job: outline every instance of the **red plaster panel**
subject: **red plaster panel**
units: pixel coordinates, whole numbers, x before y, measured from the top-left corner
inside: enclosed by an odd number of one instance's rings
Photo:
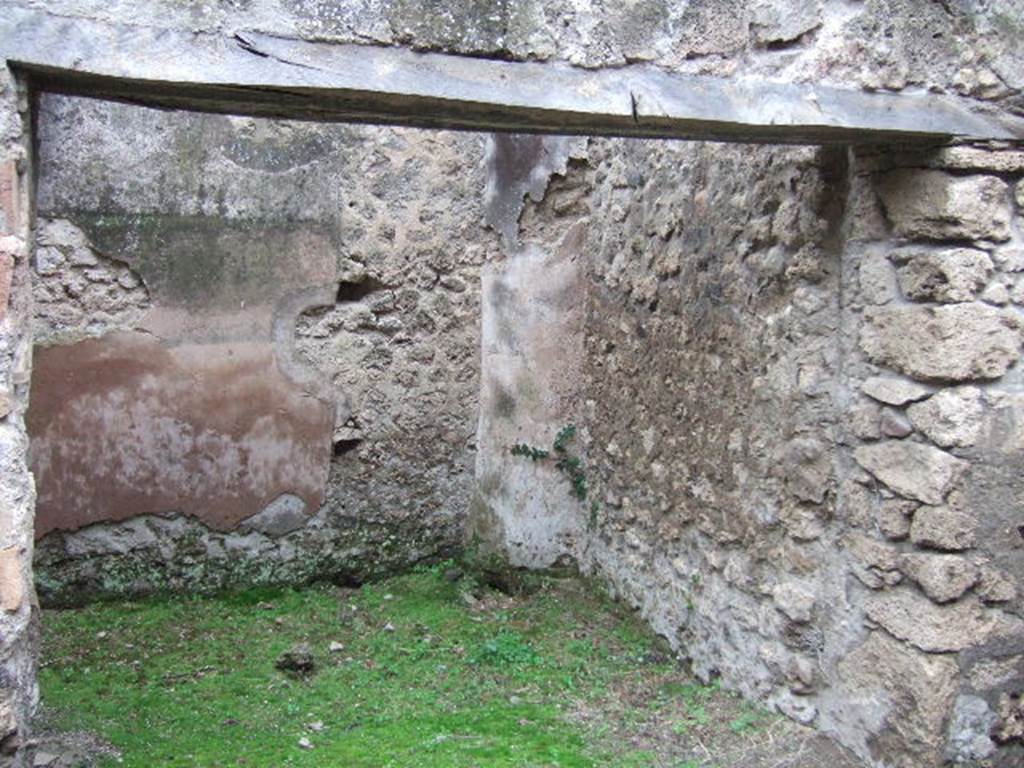
[[[140,514],[176,511],[195,516],[214,529],[230,530],[285,492],[301,497],[311,515],[322,504],[331,452],[332,407],[310,395],[280,373],[270,343],[251,342],[166,346],[146,333],[120,333],[71,345],[36,349],[28,423],[32,436],[31,461],[38,488],[36,538],[56,529],[74,529],[99,521],[120,521]]]

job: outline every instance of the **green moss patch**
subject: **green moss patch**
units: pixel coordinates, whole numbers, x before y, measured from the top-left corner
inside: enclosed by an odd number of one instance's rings
[[[47,724],[58,731],[89,731],[119,750],[120,760],[98,756],[98,765],[152,766],[309,766],[382,767],[669,766],[762,765],[728,761],[729,754],[778,739],[774,730],[796,726],[749,707],[713,685],[702,685],[663,652],[630,612],[597,596],[575,579],[545,579],[532,595],[511,597],[464,578],[454,581],[443,565],[354,590],[325,586],[296,591],[267,589],[220,596],[109,604],[45,613],[41,681]],[[297,677],[274,668],[280,655],[301,642],[313,648],[314,673]],[[721,759],[706,748],[721,741]]]

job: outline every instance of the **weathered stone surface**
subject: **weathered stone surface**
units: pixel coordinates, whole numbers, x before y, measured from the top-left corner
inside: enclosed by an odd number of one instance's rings
[[[873,590],[898,584],[902,577],[898,570],[899,552],[893,545],[861,532],[853,531],[843,538],[843,544],[852,556],[851,569],[854,575],[864,584]]]
[[[929,155],[929,166],[944,169],[987,171],[1003,174],[1016,173],[1024,173],[1024,152],[1015,149],[995,150],[964,146],[944,148]]]
[[[871,710],[871,715],[882,716],[884,722],[876,736],[884,744],[889,744],[888,762],[893,765],[931,766],[940,764],[945,724],[957,690],[957,665],[953,658],[922,653],[880,631],[875,631],[861,644],[839,662],[839,676],[842,683],[844,703],[864,701]]]
[[[898,267],[897,271],[900,288],[906,298],[918,301],[930,301],[951,303],[969,301],[975,298],[988,282],[993,270],[992,260],[985,251],[967,248],[928,250],[920,248],[904,248],[893,252],[890,257]]]
[[[986,602],[1008,602],[1015,599],[1018,593],[1017,584],[1012,575],[1006,572],[990,566],[981,566],[980,575],[976,590],[979,596]]]
[[[880,402],[895,406],[899,406],[928,397],[933,392],[932,388],[913,381],[885,376],[876,376],[868,379],[861,385],[861,392]]]
[[[777,585],[772,592],[775,606],[791,620],[798,623],[805,623],[811,620],[812,614],[816,600],[813,590],[808,585],[795,582],[788,582]]]
[[[895,590],[869,593],[865,601],[865,612],[868,617],[894,636],[926,652],[937,653],[953,652],[983,644],[993,636],[1006,633],[1024,626],[1019,619],[1009,618],[997,611],[985,608],[975,599],[967,599],[939,606],[927,598],[909,589],[900,588]]]
[[[960,177],[933,170],[897,170],[884,175],[878,185],[879,194],[897,234],[904,237],[938,240],[957,239],[1005,241],[1010,237],[1009,187],[1002,180],[989,176]]]
[[[861,300],[868,305],[882,305],[887,304],[899,298],[896,276],[892,264],[885,253],[872,251],[862,255],[857,272]]]
[[[1020,181],[1016,184],[1015,191],[1015,197],[1018,208],[1019,211],[1024,212],[1024,181]]]
[[[981,390],[971,386],[964,386],[940,391],[923,402],[916,403],[910,406],[907,413],[913,426],[938,445],[945,448],[954,446],[965,447],[974,445],[983,426],[984,405]]]
[[[133,26],[130,35],[122,26],[83,19],[70,28],[59,19],[21,8],[0,18],[7,57],[45,68],[49,77],[69,81],[61,89],[97,98],[120,99],[156,107],[349,122],[383,122],[420,127],[535,133],[757,140],[776,143],[875,142],[885,139],[970,135],[982,138],[1015,138],[1016,131],[947,101],[936,104],[924,93],[909,101],[893,95],[834,88],[822,82],[806,92],[794,83],[777,84],[768,79],[737,78],[729,80],[648,68],[584,69],[500,61],[505,56],[478,57],[468,70],[464,58],[434,53],[418,53],[391,46],[340,45],[335,42],[304,40],[246,30],[244,37],[231,38],[219,30],[198,37],[191,31]],[[700,55],[742,49],[749,33],[746,15],[715,1],[684,6],[670,48],[681,45]],[[140,63],[155,44],[174,53],[178,66],[172,71],[150,69]],[[728,27],[736,34],[724,51],[712,43]],[[297,73],[292,62],[322,61]],[[896,90],[905,83],[888,80],[880,85]],[[271,107],[266,104],[267,89],[276,92]],[[522,89],[515,84],[525,78],[533,87]],[[488,27],[501,16],[488,13]],[[703,98],[688,97],[696,89]]]
[[[1003,743],[1024,739],[1024,696],[1020,693],[1003,693],[1000,697],[998,709],[998,719],[994,732],[996,740]]]
[[[763,45],[793,42],[821,24],[820,7],[815,3],[798,2],[783,5],[765,4],[755,7],[751,19],[751,26],[755,40]]]
[[[260,512],[242,521],[239,525],[240,532],[252,530],[271,536],[281,536],[301,528],[307,521],[309,516],[306,503],[300,498],[292,494],[285,493],[275,499]]]
[[[25,585],[22,573],[22,566],[23,552],[18,548],[7,548],[0,551],[0,606],[4,611],[11,612],[17,611],[24,604],[25,590]]]
[[[946,752],[946,758],[961,763],[974,760],[982,760],[991,756],[996,747],[989,735],[997,719],[985,700],[972,695],[960,695],[956,700],[949,728]]]
[[[921,381],[962,381],[999,378],[1019,358],[1021,349],[1021,321],[1014,313],[986,305],[970,303],[933,307],[886,307],[870,309],[865,313],[868,321],[862,331],[860,341],[861,348],[872,362],[888,366]]]
[[[962,511],[946,506],[921,506],[914,514],[910,534],[912,542],[922,545],[949,551],[957,551],[972,548],[975,543],[976,522],[973,517]]]
[[[899,568],[903,573],[918,584],[929,598],[939,603],[949,602],[960,597],[978,581],[979,573],[976,567],[961,555],[941,554],[912,553],[903,555],[899,561]]]
[[[940,504],[968,467],[968,463],[929,445],[905,441],[887,441],[858,447],[853,456],[862,467],[899,494],[930,504]]]
[[[1014,246],[1012,244],[996,249],[993,253],[992,259],[1001,271],[1015,273],[1024,272],[1024,247]]]
[[[880,434],[885,437],[902,438],[910,434],[914,430],[911,422],[903,412],[895,409],[886,407],[882,409],[880,418],[879,427]]]
[[[915,502],[898,499],[884,500],[878,507],[877,520],[879,529],[885,537],[894,540],[904,540],[910,535],[912,515],[919,505]]]

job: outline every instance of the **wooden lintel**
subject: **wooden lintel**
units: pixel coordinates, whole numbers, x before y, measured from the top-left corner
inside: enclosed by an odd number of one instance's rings
[[[123,101],[165,108],[334,122],[374,123],[463,130],[648,137],[789,144],[936,144],[958,139],[1024,141],[1024,122],[993,112],[985,113],[971,100],[933,95],[881,94],[801,83],[779,83],[753,78],[726,79],[669,73],[643,64],[611,69],[584,70],[561,63],[517,63],[383,47],[303,41],[242,32],[232,35],[189,32],[58,17],[40,11],[9,8],[0,22],[0,54],[35,87],[57,92]]]

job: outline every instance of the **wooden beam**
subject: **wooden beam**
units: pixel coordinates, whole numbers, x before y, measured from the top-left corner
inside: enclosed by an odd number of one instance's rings
[[[335,122],[375,123],[446,129],[646,137],[791,144],[862,144],[943,143],[955,139],[1024,141],[1024,121],[994,112],[985,113],[971,100],[931,95],[875,94],[808,84],[790,84],[750,78],[725,79],[670,73],[648,65],[586,71],[563,63],[518,63],[380,47],[312,42],[251,33],[216,34],[152,28],[61,17],[34,10],[8,8],[0,22],[0,54],[40,89],[166,108]]]

